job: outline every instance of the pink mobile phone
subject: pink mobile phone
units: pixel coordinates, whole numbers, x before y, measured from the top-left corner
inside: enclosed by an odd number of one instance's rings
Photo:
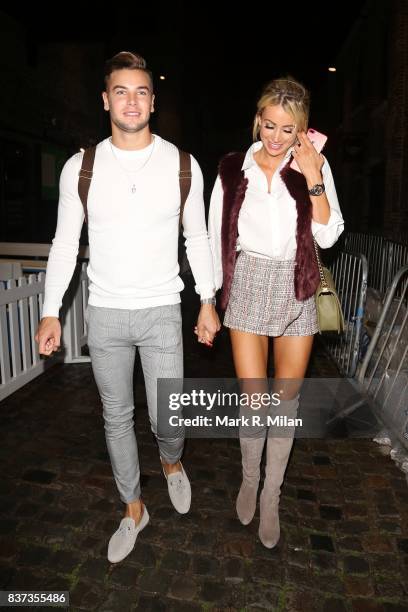
[[[327,140],[327,136],[311,128],[308,128],[307,135],[311,141],[315,148],[320,154]],[[294,159],[293,159],[290,165],[291,168],[301,173],[301,171],[298,165]]]

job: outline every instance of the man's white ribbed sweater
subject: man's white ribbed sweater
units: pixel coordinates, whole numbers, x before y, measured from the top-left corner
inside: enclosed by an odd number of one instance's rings
[[[179,302],[184,285],[179,275],[178,256],[178,229],[180,204],[178,148],[155,134],[153,143],[143,150],[129,151],[112,147],[109,138],[98,144],[95,157],[94,172],[88,196],[88,228],[90,256],[88,269],[90,297],[89,305],[127,309],[137,309]],[[74,271],[79,247],[79,239],[84,218],[83,207],[78,195],[78,176],[83,154],[79,152],[67,161],[61,174],[57,229],[51,248],[46,272],[45,297],[42,316],[58,316],[63,297]],[[215,287],[211,252],[206,228],[203,198],[203,177],[197,161],[192,156],[192,178],[191,189],[185,205],[183,234],[186,240],[187,254],[196,284],[196,290],[202,298],[214,296]],[[131,175],[127,172],[135,164],[141,168]],[[134,182],[136,193],[130,191]]]

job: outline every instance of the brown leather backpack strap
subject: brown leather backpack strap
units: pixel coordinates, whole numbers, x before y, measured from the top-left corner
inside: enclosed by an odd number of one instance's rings
[[[82,203],[84,209],[85,219],[86,223],[88,223],[88,217],[87,202],[89,189],[93,174],[93,168],[96,150],[96,146],[91,146],[84,151],[81,169],[80,168],[78,183],[78,193]]]
[[[179,174],[180,196],[180,206],[179,227],[179,231],[181,232],[185,203],[190,191],[192,174],[191,171],[191,159],[190,154],[186,152],[179,149],[180,167]]]

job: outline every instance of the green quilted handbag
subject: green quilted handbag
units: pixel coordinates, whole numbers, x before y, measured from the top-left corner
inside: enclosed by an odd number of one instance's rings
[[[315,299],[317,315],[317,320],[320,334],[327,332],[336,332],[339,334],[344,331],[344,319],[340,301],[336,291],[334,282],[330,271],[322,266],[316,242],[314,241],[316,256],[319,269],[320,278],[320,282],[315,294]]]

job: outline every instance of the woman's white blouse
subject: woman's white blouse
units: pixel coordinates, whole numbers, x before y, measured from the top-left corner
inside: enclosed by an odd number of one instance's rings
[[[271,183],[271,190],[269,194],[266,176],[254,159],[253,155],[263,144],[259,141],[251,146],[247,153],[242,166],[248,182],[245,198],[239,214],[237,250],[242,250],[253,256],[275,260],[294,260],[296,253],[296,225],[297,219],[296,202],[290,195],[280,175],[280,171],[287,162],[292,150],[290,149],[274,174]],[[328,224],[321,224],[312,220],[312,233],[320,247],[329,248],[336,242],[344,228],[344,224],[329,163],[325,159],[322,169],[323,180],[331,212]],[[212,193],[209,214],[209,235],[213,257],[216,285],[217,290],[222,285],[221,229],[223,198],[223,190],[221,180],[218,175]]]

